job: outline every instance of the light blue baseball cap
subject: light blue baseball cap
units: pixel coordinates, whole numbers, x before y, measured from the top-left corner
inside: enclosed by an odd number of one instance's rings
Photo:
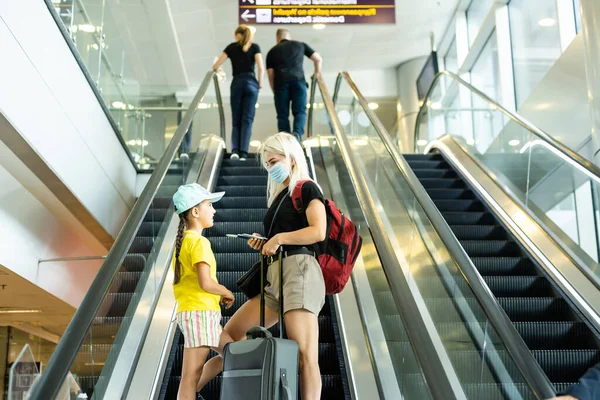
[[[218,202],[224,196],[225,192],[212,193],[197,183],[190,184],[179,186],[177,191],[173,196],[173,201],[178,215],[206,200],[210,200],[213,202]]]

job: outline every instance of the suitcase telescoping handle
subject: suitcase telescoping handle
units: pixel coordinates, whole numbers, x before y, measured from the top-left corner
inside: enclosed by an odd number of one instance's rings
[[[283,251],[280,247],[278,260],[279,266],[279,298],[280,302],[279,307],[279,322],[280,328],[279,333],[279,337],[283,338],[284,334],[283,311],[284,304],[283,293],[283,272],[282,267]],[[261,256],[261,266],[260,277],[261,281],[260,288],[261,286],[260,303],[260,327],[265,328],[265,298],[264,289],[265,285],[264,278],[265,277],[264,270],[264,263],[265,257]]]

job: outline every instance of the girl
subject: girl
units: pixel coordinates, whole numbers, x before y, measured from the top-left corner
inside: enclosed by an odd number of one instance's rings
[[[233,74],[230,99],[232,114],[232,152],[231,159],[244,161],[248,157],[248,152],[259,89],[261,89],[264,72],[264,66],[260,48],[257,44],[252,42],[253,32],[247,25],[240,25],[235,31],[235,37],[236,41],[227,46],[213,66],[213,70],[217,71],[227,58],[231,59]],[[258,78],[254,73],[255,63],[258,67]]]
[[[292,190],[300,180],[310,180],[305,155],[300,144],[294,136],[286,133],[279,133],[268,138],[259,151],[262,162],[269,175],[267,192],[269,208],[264,219],[265,232],[270,235],[267,242],[251,238],[247,244],[271,258],[267,276],[268,284],[265,289],[265,324],[269,327],[277,323],[279,306],[279,273],[278,248],[283,247],[283,268],[284,320],[288,338],[297,341],[299,346],[299,367],[303,400],[319,400],[321,393],[321,380],[318,362],[318,315],[325,302],[325,286],[320,266],[315,256],[313,245],[324,240],[326,235],[326,213],[320,188],[315,182],[306,182],[302,188],[302,199],[306,209],[302,215],[294,209],[291,199]],[[250,328],[259,324],[260,296],[256,296],[240,307],[223,329],[234,340],[243,340]],[[206,364],[199,386],[203,386],[222,370],[222,357],[215,357]]]
[[[223,332],[221,325],[220,303],[229,308],[234,304],[234,294],[216,280],[216,261],[209,242],[202,234],[202,230],[213,226],[215,210],[211,204],[223,198],[224,192],[213,194],[198,184],[194,183],[179,187],[173,198],[176,211],[180,218],[173,263],[174,273],[173,285],[175,298],[178,302],[176,319],[184,338],[184,348],[182,377],[179,389],[178,400],[195,400],[197,388],[209,350],[213,349],[221,354],[225,344],[232,341],[227,332]]]

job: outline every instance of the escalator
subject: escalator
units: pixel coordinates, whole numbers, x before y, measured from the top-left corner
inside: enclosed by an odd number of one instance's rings
[[[216,210],[214,226],[205,232],[205,236],[210,240],[217,264],[217,277],[219,282],[234,292],[236,300],[234,306],[227,310],[223,309],[222,326],[226,324],[229,319],[247,299],[245,295],[237,289],[236,283],[249,267],[259,260],[259,255],[242,240],[224,237],[228,233],[251,233],[256,232],[264,235],[263,221],[266,210],[267,200],[266,196],[267,176],[265,170],[261,168],[256,158],[250,157],[247,161],[231,160],[227,155],[223,158],[215,190],[227,192],[225,197],[214,205]],[[319,363],[322,379],[322,398],[333,399],[350,399],[346,385],[342,384],[345,378],[343,358],[339,352],[339,341],[337,337],[337,324],[331,298],[329,295],[318,318],[319,326]],[[161,399],[176,399],[180,381],[183,355],[183,336],[178,329],[174,340],[161,391]],[[204,388],[201,394],[206,400],[220,399],[221,374]],[[270,329],[274,336],[279,336],[279,323]],[[213,357],[217,354],[211,351],[209,357]]]
[[[502,225],[490,210],[447,162],[441,154],[403,155],[452,230],[493,294],[510,319],[543,370],[558,391],[563,391],[580,378],[588,368],[600,362],[600,344],[598,337],[582,319],[572,305],[532,259]]]

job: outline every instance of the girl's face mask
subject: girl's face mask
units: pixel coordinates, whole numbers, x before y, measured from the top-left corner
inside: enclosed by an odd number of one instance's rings
[[[277,162],[276,164],[271,167],[268,171],[268,174],[271,179],[277,184],[282,184],[289,176],[289,172],[285,165],[281,162]]]

